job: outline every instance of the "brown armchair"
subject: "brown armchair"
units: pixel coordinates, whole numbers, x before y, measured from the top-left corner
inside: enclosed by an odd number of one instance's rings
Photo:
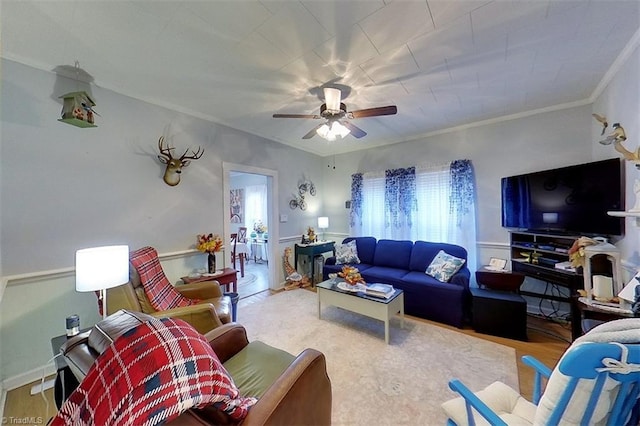
[[[331,385],[326,369],[326,360],[322,353],[313,349],[305,349],[297,357],[258,341],[249,343],[245,328],[235,322],[217,328],[204,335],[233,379],[242,396],[252,396],[258,398],[258,402],[249,410],[249,415],[239,424],[246,425],[329,425],[331,421],[331,410],[332,402]],[[148,319],[147,315],[135,312],[119,311],[94,326],[91,330],[69,339],[62,347],[61,351],[69,367],[79,381],[83,380],[95,360],[117,337]],[[173,421],[172,425],[194,425],[229,424],[229,417],[212,407],[203,409],[190,409]]]
[[[231,315],[232,309],[231,300],[228,296],[224,296],[222,289],[217,281],[208,281],[175,286],[176,290],[189,299],[200,299],[201,303],[194,305],[161,311],[154,309],[144,290],[138,272],[130,262],[130,281],[122,285],[107,290],[107,315],[110,315],[122,309],[145,313],[157,317],[166,317],[179,318],[191,324],[198,332],[203,334],[225,323],[231,322]]]

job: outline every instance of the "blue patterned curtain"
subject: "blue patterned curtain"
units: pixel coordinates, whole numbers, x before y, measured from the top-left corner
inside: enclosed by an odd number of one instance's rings
[[[363,174],[361,173],[352,174],[351,195],[350,224],[352,227],[356,226],[356,219],[359,225],[362,225],[362,192]]]
[[[459,220],[468,213],[474,204],[475,190],[475,183],[473,169],[470,160],[465,159],[463,160],[456,160],[451,163],[450,168],[451,179],[450,212],[455,213]]]
[[[413,222],[412,217],[413,211],[417,210],[416,191],[416,182],[415,167],[404,168],[385,170],[385,189],[386,219],[385,224],[388,228],[392,223],[397,229],[405,225],[411,227]]]

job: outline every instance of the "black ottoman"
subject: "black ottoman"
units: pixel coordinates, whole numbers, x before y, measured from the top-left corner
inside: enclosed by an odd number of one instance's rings
[[[478,288],[470,288],[472,296],[472,324],[475,331],[496,336],[504,337],[526,341],[527,337],[526,329],[527,327],[527,304],[525,299],[517,293],[512,292],[500,291]]]

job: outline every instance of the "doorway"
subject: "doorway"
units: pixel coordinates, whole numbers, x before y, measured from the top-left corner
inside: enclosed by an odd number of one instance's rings
[[[250,166],[223,162],[223,191],[224,197],[223,206],[226,217],[224,228],[225,235],[229,236],[237,231],[238,227],[243,226],[247,228],[247,244],[249,252],[245,261],[245,277],[238,276],[238,291],[241,298],[269,289],[275,289],[277,285],[277,257],[276,252],[279,239],[277,204],[273,201],[278,199],[277,190],[277,171]],[[254,230],[254,225],[260,222],[266,227],[266,233],[259,236]],[[231,262],[230,253],[225,262]],[[236,269],[240,270],[240,266],[236,260]]]

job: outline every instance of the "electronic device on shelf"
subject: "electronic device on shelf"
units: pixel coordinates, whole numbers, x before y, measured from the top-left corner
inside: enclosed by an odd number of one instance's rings
[[[502,226],[507,228],[537,232],[547,232],[586,235],[624,235],[624,218],[608,216],[607,211],[624,210],[624,192],[621,159],[616,158],[606,160],[501,178],[502,196]]]

